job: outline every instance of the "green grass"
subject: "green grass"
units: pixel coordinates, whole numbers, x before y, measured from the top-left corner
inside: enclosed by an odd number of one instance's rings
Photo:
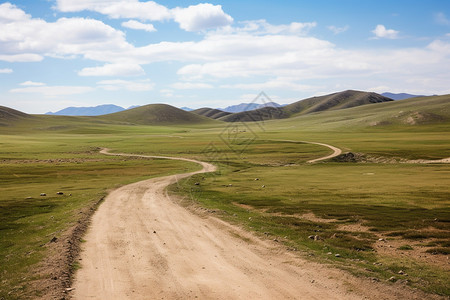
[[[313,255],[321,261],[331,261],[358,274],[363,267],[373,269],[373,263],[385,260],[372,250],[379,233],[386,235],[393,233],[406,239],[416,239],[439,238],[450,241],[450,213],[447,184],[450,177],[450,166],[442,165],[341,164],[333,163],[283,167],[255,166],[248,163],[235,164],[231,165],[223,164],[216,175],[198,175],[185,180],[181,185],[172,187],[175,192],[183,194],[189,193],[194,201],[201,205],[221,212],[220,216],[231,222],[239,224],[258,233],[281,238],[288,246]],[[420,273],[421,281],[413,276],[414,272],[410,272],[411,284],[426,290],[448,294],[449,290],[441,284],[449,277],[444,268],[426,268],[423,262],[413,263],[423,269]],[[384,267],[367,274],[385,279],[395,275],[396,268],[384,262]],[[362,223],[370,228],[368,232],[354,232],[339,229],[339,225]],[[333,221],[331,223],[307,220],[301,216],[311,212],[321,219]],[[444,254],[449,251],[442,248],[433,248],[428,252]],[[401,267],[413,269],[412,262],[407,262]],[[361,261],[348,268],[348,261]],[[319,241],[315,241],[309,237],[319,235]],[[430,228],[438,229],[438,232],[427,230]],[[336,253],[340,254],[339,258],[333,257]],[[199,187],[193,184],[200,181]]]
[[[430,292],[448,295],[448,270],[412,258],[399,261],[396,257],[381,257],[373,249],[380,234],[389,238],[405,239],[404,251],[411,242],[423,240],[425,249],[436,255],[448,255],[450,238],[449,165],[346,163],[333,162],[306,164],[308,160],[329,154],[331,150],[322,146],[307,144],[301,141],[328,143],[344,150],[377,157],[415,159],[438,159],[450,156],[450,122],[429,121],[416,125],[404,124],[404,114],[396,118],[400,111],[423,111],[431,114],[448,115],[448,98],[436,97],[423,102],[419,99],[377,104],[256,124],[233,124],[210,122],[188,125],[148,126],[123,124],[124,120],[110,120],[103,118],[80,117],[36,116],[15,121],[7,126],[0,127],[0,297],[11,298],[10,291],[18,298],[32,296],[34,292],[27,288],[33,275],[29,273],[48,255],[45,245],[54,236],[58,236],[79,219],[78,212],[96,202],[112,188],[146,178],[191,170],[199,167],[185,162],[111,157],[98,154],[99,147],[111,148],[115,152],[186,157],[209,161],[220,166],[216,173],[197,175],[182,182],[172,190],[188,196],[199,205],[216,210],[218,216],[265,237],[275,239],[308,258],[338,266],[360,276],[376,277],[385,280],[402,270],[408,273],[409,284]],[[342,229],[342,225],[365,225],[371,230],[362,232]],[[301,216],[312,213],[320,219],[312,220]],[[55,194],[59,191],[64,191],[63,197]],[[39,197],[40,193],[47,193],[48,197]],[[315,240],[310,236],[320,236]]]
[[[47,246],[53,237],[59,238],[67,228],[78,222],[79,213],[83,208],[91,206],[105,195],[109,190],[125,184],[157,176],[194,170],[200,167],[192,163],[166,160],[148,160],[132,158],[112,157],[98,154],[97,148],[84,146],[79,138],[58,137],[38,138],[20,136],[3,140],[4,147],[0,150],[0,212],[0,298],[11,299],[16,298],[20,299],[32,297],[40,292],[29,290],[29,281],[39,279],[40,274],[33,275],[33,271],[48,253]],[[65,195],[56,195],[61,190]],[[41,197],[40,193],[46,193],[46,197]]]

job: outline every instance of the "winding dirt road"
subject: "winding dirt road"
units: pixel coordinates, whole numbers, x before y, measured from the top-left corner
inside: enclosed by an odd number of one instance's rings
[[[277,299],[377,299],[402,298],[398,287],[387,287],[383,284],[355,278],[342,271],[331,269],[300,258],[275,241],[264,241],[241,229],[230,225],[211,216],[194,213],[176,204],[166,192],[166,187],[180,179],[198,173],[215,171],[214,165],[189,159],[162,157],[157,157],[195,162],[204,166],[201,171],[150,179],[122,187],[110,193],[93,217],[91,225],[85,237],[86,241],[82,246],[81,261],[82,268],[76,273],[72,294],[74,299]],[[113,155],[139,156],[127,154],[113,154],[104,149],[101,153]],[[415,299],[414,295],[408,295],[408,299]]]

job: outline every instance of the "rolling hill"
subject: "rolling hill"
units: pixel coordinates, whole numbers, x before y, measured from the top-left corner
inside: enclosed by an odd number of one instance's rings
[[[225,116],[232,114],[218,109],[208,108],[201,108],[199,109],[193,110],[192,112],[199,115],[214,119],[218,119]]]
[[[1,106],[0,107],[0,126],[7,126],[11,124],[12,122],[23,119],[28,118],[32,118],[32,116],[22,112],[7,107]]]
[[[322,131],[337,130],[361,130],[364,128],[379,128],[381,131],[384,128],[391,128],[408,127],[412,130],[418,130],[418,128],[428,128],[425,130],[439,130],[450,127],[450,95],[443,95],[441,96],[415,97],[402,100],[384,102],[374,105],[363,105],[343,110],[330,110],[312,114],[300,114],[292,117],[279,120],[275,120],[272,122],[284,128],[295,127],[300,127],[306,130],[318,130]]]
[[[388,102],[393,100],[375,93],[350,90],[340,92],[318,97],[314,97],[302,100],[283,107],[266,107],[251,111],[232,114],[219,119],[228,122],[240,121],[244,122],[259,121],[275,119],[282,119],[300,115],[332,110],[336,110],[348,108],[375,103]]]
[[[107,115],[99,116],[97,118],[104,120],[123,122],[142,125],[174,125],[191,124],[210,123],[215,121],[209,118],[190,112],[165,104],[150,104],[136,108]]]

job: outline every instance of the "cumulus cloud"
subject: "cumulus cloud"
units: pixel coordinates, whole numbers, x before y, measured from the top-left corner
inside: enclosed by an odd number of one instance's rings
[[[165,20],[171,18],[171,13],[169,9],[164,6],[152,1],[141,2],[137,0],[111,0],[107,1],[101,0],[57,0],[55,8],[60,11],[65,12],[78,12],[86,10],[93,11],[103,14],[115,19],[122,18],[134,18],[142,20],[159,21]]]
[[[94,89],[90,87],[84,86],[47,86],[29,86],[28,87],[11,89],[10,92],[13,93],[25,93],[42,94],[43,96],[50,97],[65,96],[70,95],[87,93],[93,91]]]
[[[13,70],[9,68],[2,68],[4,69],[0,69],[0,74],[6,74],[13,73]]]
[[[83,76],[137,76],[146,74],[141,66],[137,64],[108,64],[98,67],[89,67],[85,68],[78,72],[78,75]]]
[[[23,10],[19,9],[14,5],[12,4],[7,2],[7,3],[0,4],[0,24],[6,24],[11,22],[24,20],[30,18],[30,15],[26,14]]]
[[[123,22],[121,25],[124,27],[137,30],[143,30],[149,32],[155,32],[156,30],[153,24],[145,24],[134,20],[130,20],[126,22]]]
[[[0,31],[0,60],[11,62],[23,62],[38,61],[42,60],[44,56],[54,56],[59,57],[64,56],[83,55],[87,56],[91,52],[100,51],[122,51],[126,49],[130,49],[131,45],[126,42],[124,33],[113,28],[98,20],[81,18],[61,18],[54,22],[47,22],[41,19],[36,19],[25,13],[13,5],[7,3],[0,6],[0,13],[3,30]],[[8,18],[4,16],[13,16]]]
[[[375,29],[371,32],[374,33],[376,39],[380,38],[393,39],[397,39],[398,37],[399,31],[398,31],[391,29],[385,29],[387,28],[383,25],[377,25]]]
[[[134,81],[120,80],[116,79],[114,80],[104,80],[97,83],[99,87],[105,90],[110,91],[115,91],[124,89],[130,91],[136,92],[149,91],[153,89],[154,87],[154,83],[152,83],[149,79],[143,80]]]
[[[146,21],[160,21],[172,19],[179,23],[180,27],[187,31],[199,31],[228,25],[232,23],[233,18],[224,12],[221,5],[214,5],[207,3],[202,3],[185,8],[181,7],[170,9],[153,1],[147,1],[141,2],[137,0],[114,0],[110,1],[96,0],[57,0],[55,9],[64,12],[77,12],[86,10],[93,11],[103,14],[116,19],[122,18],[135,19]],[[128,23],[129,26],[135,26],[128,28],[150,30],[151,26],[147,24],[146,29],[142,28],[136,28],[137,26],[142,27],[142,24],[132,23]]]
[[[223,87],[255,90],[267,87],[283,90],[310,90],[317,80],[329,82],[333,88],[339,84],[360,89],[382,86],[388,77],[393,86],[412,87],[422,86],[435,93],[448,88],[448,71],[446,66],[450,65],[450,45],[445,39],[434,41],[426,47],[387,49],[358,49],[339,47],[328,41],[307,34],[317,24],[309,23],[271,24],[264,20],[250,21],[222,27],[208,32],[195,41],[173,42],[163,41],[143,46],[135,46],[128,43],[123,32],[97,20],[81,18],[62,18],[52,22],[32,18],[13,5],[1,4],[0,12],[1,27],[8,29],[0,31],[0,59],[8,61],[38,61],[47,56],[60,57],[82,57],[105,65],[96,67],[87,67],[78,71],[81,76],[113,76],[144,75],[142,65],[154,63],[174,61],[181,65],[177,72],[180,82],[167,86],[173,89],[208,88],[211,80],[226,79],[226,84],[220,83]],[[126,81],[117,79],[98,82],[98,89],[111,90],[147,91],[154,89],[154,83],[149,81]],[[398,38],[398,31],[379,26],[374,31],[376,38]],[[75,6],[69,9],[80,9],[95,2],[99,4],[111,1],[71,1]],[[187,18],[183,21],[187,29],[205,28],[206,24],[196,25]],[[25,86],[28,92],[39,88],[42,93],[51,87],[41,86]],[[425,82],[425,77],[434,79]],[[122,1],[112,1],[117,4]]]
[[[274,25],[269,23],[264,19],[259,20],[241,21],[238,26],[227,26],[219,28],[211,34],[226,34],[247,33],[255,35],[280,34],[289,34],[306,35],[312,28],[316,27],[317,23],[315,22],[308,22],[304,23],[298,22],[293,22],[289,24]]]
[[[348,30],[349,28],[349,26],[347,25],[342,27],[338,27],[333,25],[326,27],[335,34],[335,35],[340,34]]]
[[[186,8],[176,8],[172,10],[172,12],[175,21],[179,23],[180,27],[181,28],[187,31],[198,31],[230,25],[233,21],[233,18],[224,12],[221,5],[214,5],[207,3],[202,3],[197,5],[193,5]]]

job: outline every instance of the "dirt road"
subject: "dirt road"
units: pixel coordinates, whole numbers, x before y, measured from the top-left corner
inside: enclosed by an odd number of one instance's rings
[[[94,215],[82,247],[81,262],[82,267],[76,274],[72,294],[74,299],[279,299],[376,299],[403,298],[398,288],[367,280],[354,278],[346,273],[309,262],[294,255],[277,242],[260,240],[249,233],[212,217],[195,214],[175,203],[167,194],[166,187],[180,179],[196,173],[213,171],[215,167],[211,164],[199,162],[203,167],[201,171],[151,179],[125,186],[112,192]],[[407,299],[415,299],[414,295],[408,295]]]

